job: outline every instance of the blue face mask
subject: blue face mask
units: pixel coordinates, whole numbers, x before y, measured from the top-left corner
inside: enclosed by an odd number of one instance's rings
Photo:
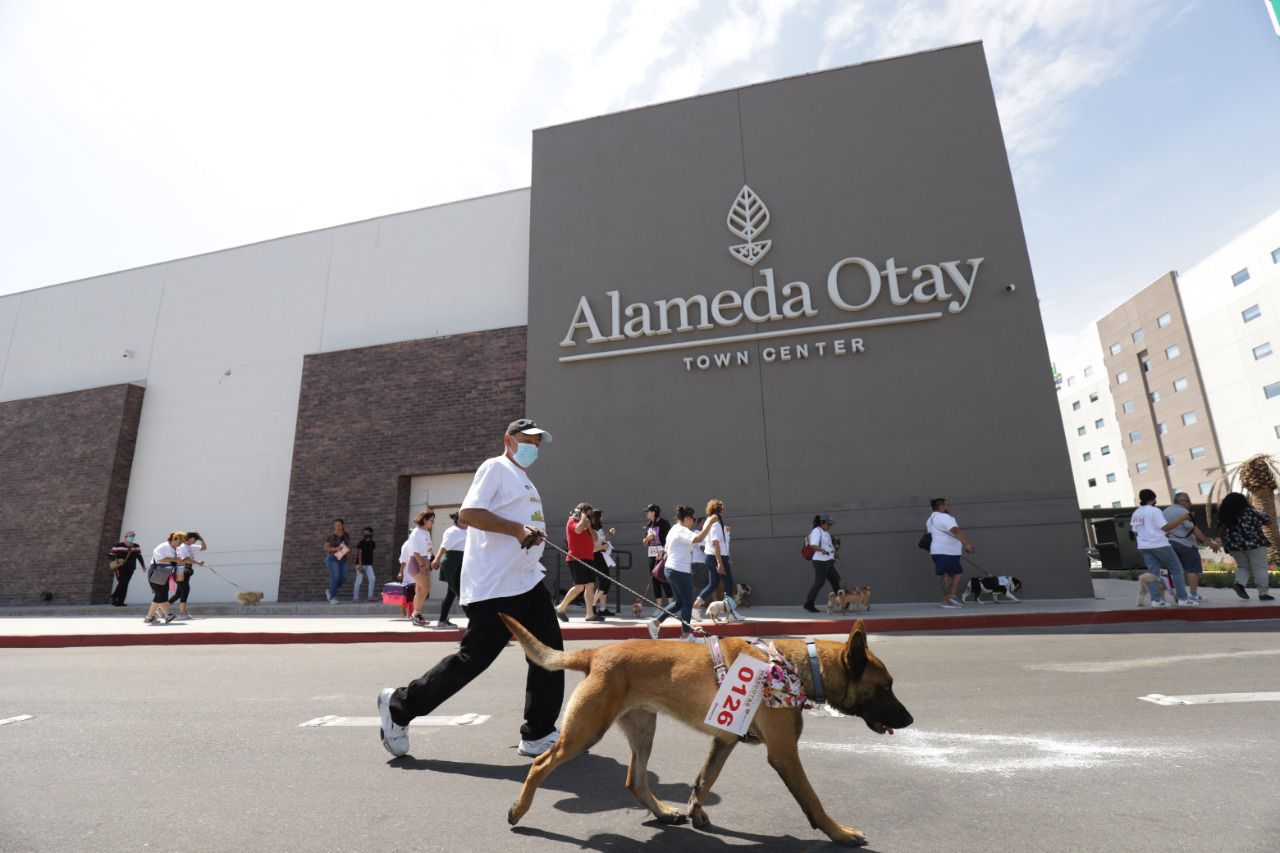
[[[133,535],[128,535],[125,539],[129,542],[134,542],[137,538]]]
[[[517,443],[513,456],[515,463],[524,468],[529,468],[537,459],[539,450],[538,445],[526,443]]]

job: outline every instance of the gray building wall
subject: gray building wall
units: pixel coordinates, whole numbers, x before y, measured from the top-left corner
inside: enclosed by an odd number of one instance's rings
[[[674,505],[723,498],[732,527],[735,575],[754,584],[757,602],[800,603],[813,575],[797,553],[815,512],[831,511],[846,548],[839,568],[847,584],[871,584],[877,601],[931,599],[938,591],[929,560],[916,546],[933,496],[945,495],[979,549],[976,560],[988,572],[1018,574],[1034,597],[1091,596],[1087,558],[1020,218],[981,44],[968,45],[779,81],[537,131],[533,140],[527,411],[556,434],[534,473],[557,536],[573,503],[586,499],[600,506],[638,558],[642,506],[656,500],[671,518]],[[579,328],[571,346],[562,346],[584,295],[605,337],[611,334],[609,291],[625,306],[699,294],[745,293],[771,275],[781,303],[783,285],[803,280],[811,293],[812,316],[591,343]],[[893,257],[904,293],[936,296],[927,265],[953,261],[968,276],[970,259],[982,258],[967,304],[949,279],[946,300],[891,304],[889,275],[879,273],[880,297],[861,311],[840,309],[827,292],[832,267],[849,258],[864,258],[882,271]],[[730,206],[745,183],[767,204],[771,219],[756,239],[773,241],[754,269],[732,257],[727,247],[744,243],[725,225]],[[836,271],[837,295],[849,305],[869,297],[871,276],[855,263]],[[560,359],[655,346],[671,348],[574,362]],[[729,366],[700,370],[686,359],[727,354]],[[777,333],[780,337],[695,346],[709,339]],[[864,325],[815,333],[814,326]]]

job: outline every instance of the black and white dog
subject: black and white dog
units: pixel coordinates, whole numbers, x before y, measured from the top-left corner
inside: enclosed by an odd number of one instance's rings
[[[1020,601],[1013,593],[1022,591],[1022,583],[1018,578],[1011,576],[989,576],[973,577],[969,580],[967,589],[963,595],[963,601],[972,600],[979,604],[983,603],[981,596],[990,592],[992,602],[997,602],[1002,594],[1009,601]]]

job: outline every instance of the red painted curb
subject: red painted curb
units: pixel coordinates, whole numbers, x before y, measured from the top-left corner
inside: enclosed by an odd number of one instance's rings
[[[1050,613],[990,613],[942,616],[867,617],[862,620],[870,633],[1082,626],[1133,623],[1280,620],[1280,608],[1230,607],[1147,609]],[[16,649],[180,645],[211,645],[456,642],[462,638],[462,630],[426,630],[418,632],[353,631],[313,632],[220,632],[182,633],[153,628],[139,634],[85,634],[0,637],[0,648]],[[715,625],[712,631],[721,636],[751,636],[837,634],[849,631],[856,619],[770,619]],[[608,641],[649,637],[644,623],[638,624],[610,624],[603,627],[565,626],[562,630],[563,639]],[[663,629],[661,637],[674,638],[679,634],[674,622]]]

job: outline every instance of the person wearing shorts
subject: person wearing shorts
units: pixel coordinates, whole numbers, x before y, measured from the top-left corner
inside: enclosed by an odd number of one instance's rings
[[[1195,523],[1191,510],[1192,503],[1190,496],[1184,492],[1178,492],[1174,497],[1173,503],[1162,511],[1167,522],[1179,521],[1179,525],[1168,532],[1169,543],[1182,565],[1189,599],[1202,602],[1203,598],[1198,592],[1198,587],[1203,568],[1202,560],[1197,542],[1211,547],[1217,544],[1202,532]]]
[[[173,622],[175,616],[171,611],[168,599],[169,592],[168,588],[169,580],[179,562],[178,549],[185,543],[186,531],[175,531],[170,534],[167,540],[154,548],[152,562],[148,570],[148,580],[154,596],[143,623],[150,625]]]
[[[958,526],[957,520],[950,514],[947,498],[936,498],[931,501],[932,512],[926,523],[926,532],[931,535],[930,552],[936,575],[941,579],[943,594],[941,607],[950,609],[962,607],[959,591],[963,572],[961,554],[973,554],[976,550]]]
[[[583,501],[577,505],[570,514],[565,527],[567,550],[570,556],[565,559],[569,566],[573,584],[556,610],[559,621],[568,622],[567,607],[582,592],[586,609],[585,621],[604,621],[604,617],[595,615],[592,610],[596,589],[596,576],[590,567],[594,562],[595,540],[592,524],[593,507]]]

